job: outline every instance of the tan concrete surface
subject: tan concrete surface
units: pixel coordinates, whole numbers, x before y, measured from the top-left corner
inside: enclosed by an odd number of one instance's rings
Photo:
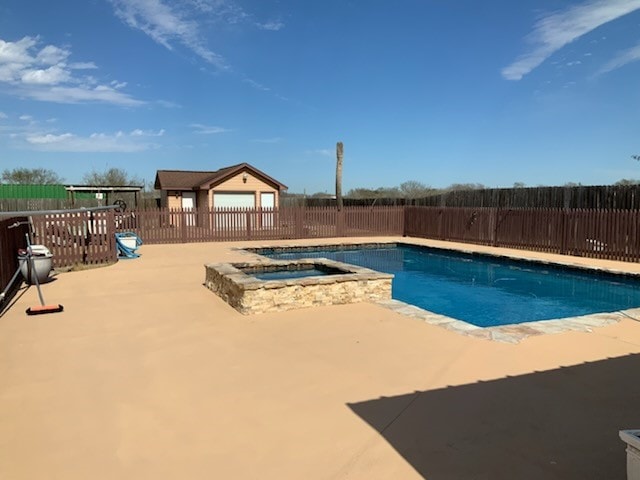
[[[0,479],[273,479],[624,478],[624,446],[617,430],[640,427],[638,375],[640,371],[640,323],[626,319],[590,333],[572,332],[528,338],[516,346],[465,336],[403,316],[372,304],[345,305],[250,316],[241,315],[204,287],[204,263],[248,258],[231,248],[250,244],[142,245],[142,257],[103,268],[61,274],[43,287],[46,302],[64,304],[64,313],[27,317],[23,310],[38,303],[35,288],[26,289],[0,318]],[[640,272],[640,265],[570,259],[607,268]]]

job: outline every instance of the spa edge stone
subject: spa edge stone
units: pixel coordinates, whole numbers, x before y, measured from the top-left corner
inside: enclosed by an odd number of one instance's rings
[[[315,306],[354,303],[369,301],[374,302],[391,299],[391,287],[393,275],[377,272],[373,270],[326,259],[304,259],[302,260],[265,261],[242,263],[222,263],[205,265],[206,273],[205,286],[214,292],[243,314],[253,314],[288,310]],[[331,274],[292,279],[272,280],[260,280],[245,272],[270,271],[275,270],[294,270],[317,269]]]

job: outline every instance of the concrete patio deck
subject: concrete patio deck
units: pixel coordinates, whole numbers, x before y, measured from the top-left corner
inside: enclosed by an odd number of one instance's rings
[[[640,428],[640,324],[628,318],[589,333],[576,331],[530,337],[515,345],[464,336],[369,303],[326,307],[244,317],[203,286],[205,263],[247,259],[232,247],[269,244],[244,242],[141,246],[142,257],[107,267],[61,274],[42,288],[47,302],[64,304],[64,313],[29,317],[23,311],[39,302],[34,287],[20,293],[11,308],[0,317],[0,478],[9,480],[44,479],[446,479],[469,478],[506,479],[625,479],[625,445],[618,439],[618,429]],[[640,274],[640,265],[461,245],[457,247],[546,260],[562,260]],[[273,242],[277,244],[312,244],[344,242],[330,240]],[[353,244],[381,239],[349,239]],[[440,242],[414,240],[418,243],[445,245]]]

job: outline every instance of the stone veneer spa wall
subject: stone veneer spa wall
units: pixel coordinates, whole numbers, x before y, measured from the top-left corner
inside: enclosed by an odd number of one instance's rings
[[[391,287],[393,275],[325,259],[313,259],[309,260],[293,260],[246,263],[222,263],[205,265],[206,273],[205,286],[214,292],[243,314],[252,314],[287,310],[324,305],[330,305],[387,300],[391,299]],[[262,269],[277,269],[285,270],[298,270],[314,268],[331,272],[326,275],[292,279],[272,280],[259,280],[250,273]]]

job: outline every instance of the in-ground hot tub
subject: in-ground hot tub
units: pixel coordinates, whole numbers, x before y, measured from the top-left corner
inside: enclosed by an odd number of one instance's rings
[[[243,314],[252,314],[286,310],[316,306],[387,300],[391,298],[391,286],[393,275],[322,258],[311,259],[240,263],[222,263],[205,265],[206,271],[205,285]]]

